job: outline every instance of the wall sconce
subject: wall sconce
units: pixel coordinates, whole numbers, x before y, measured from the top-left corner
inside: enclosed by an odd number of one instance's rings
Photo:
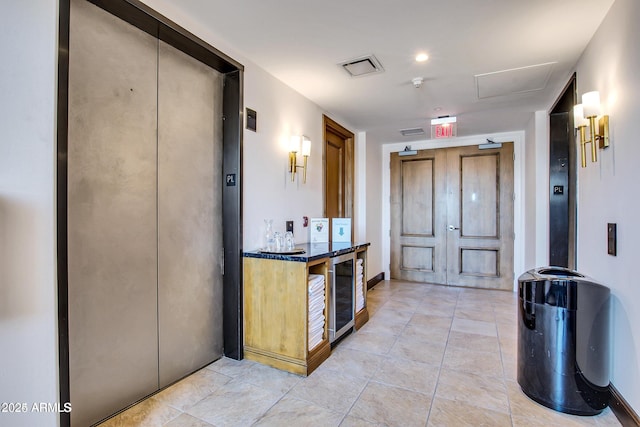
[[[311,146],[311,142],[309,138],[303,135],[304,136],[292,136],[291,139],[289,155],[289,171],[291,174],[291,182],[295,181],[296,168],[301,168],[303,171],[303,183],[306,183],[307,165],[307,161],[310,154]],[[301,151],[303,158],[303,165],[296,165],[297,161],[296,156],[298,151]]]
[[[592,162],[597,162],[597,148],[603,149],[609,147],[609,116],[600,114],[601,109],[599,92],[593,91],[582,94],[582,104],[578,104],[574,106],[574,126],[579,132],[580,137],[581,159],[582,168],[586,167],[586,144],[591,142],[591,152]],[[586,127],[590,127],[590,140],[586,139]],[[596,117],[601,116],[598,122],[598,128],[596,131]]]

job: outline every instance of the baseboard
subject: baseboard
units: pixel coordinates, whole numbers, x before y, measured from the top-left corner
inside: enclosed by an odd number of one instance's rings
[[[623,427],[640,427],[640,418],[638,415],[612,384],[610,384],[611,398],[609,406]]]
[[[382,272],[375,276],[371,279],[367,281],[367,290],[371,289],[372,288],[378,283],[385,280],[384,273],[385,272]]]

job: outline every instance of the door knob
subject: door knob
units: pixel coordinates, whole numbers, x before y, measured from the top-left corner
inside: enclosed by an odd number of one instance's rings
[[[459,230],[461,228],[457,227],[452,226],[454,225],[449,225],[448,228],[449,231]]]

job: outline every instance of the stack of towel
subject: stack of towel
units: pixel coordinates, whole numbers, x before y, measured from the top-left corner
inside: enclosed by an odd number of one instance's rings
[[[325,279],[324,275],[309,274],[308,283],[308,299],[309,303],[308,332],[308,347],[310,350],[322,342],[325,323],[324,308],[325,310]]]
[[[363,309],[365,302],[364,298],[363,277],[363,259],[359,258],[356,263],[355,283],[356,289],[356,310],[355,308],[356,313]]]

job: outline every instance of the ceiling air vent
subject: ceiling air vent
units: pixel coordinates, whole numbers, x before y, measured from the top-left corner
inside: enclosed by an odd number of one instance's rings
[[[342,67],[348,72],[351,77],[356,77],[383,72],[384,70],[378,59],[373,55],[369,55],[357,58],[346,61],[339,64]]]
[[[401,129],[400,132],[403,136],[413,136],[426,134],[423,128],[410,128],[408,129]]]

